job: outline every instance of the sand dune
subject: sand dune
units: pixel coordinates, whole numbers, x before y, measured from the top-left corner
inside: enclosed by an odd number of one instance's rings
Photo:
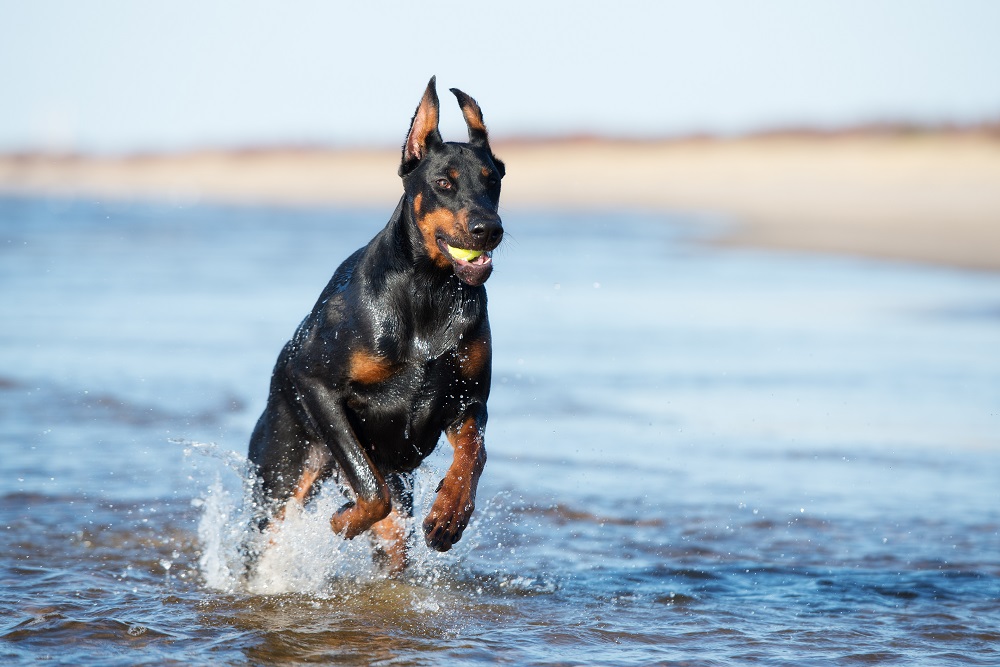
[[[733,139],[700,139],[654,142],[620,142],[596,140],[498,143],[494,148],[509,166],[504,183],[504,208],[511,211],[542,207],[585,210],[616,209],[693,212],[733,222],[718,242],[803,251],[845,253],[1000,271],[1000,136],[983,132],[915,133],[763,136]],[[397,150],[270,150],[216,151],[111,158],[34,156],[0,156],[0,192],[266,203],[372,205],[391,208],[401,189],[395,171],[399,157]]]

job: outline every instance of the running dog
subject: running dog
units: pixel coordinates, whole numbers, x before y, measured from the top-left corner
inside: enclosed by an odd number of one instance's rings
[[[460,539],[473,513],[478,483],[486,461],[484,438],[491,379],[492,345],[484,284],[493,270],[492,252],[501,242],[504,233],[498,210],[504,164],[492,154],[481,110],[473,98],[453,88],[467,125],[469,142],[444,142],[438,130],[439,102],[432,77],[412,118],[399,169],[404,193],[384,229],[340,265],[313,308],[281,352],[273,371],[267,404],[251,436],[248,455],[258,475],[259,528],[282,518],[288,502],[306,503],[335,472],[355,497],[330,518],[332,530],[350,540],[368,530],[379,538],[392,572],[405,569],[408,537],[404,521],[413,514],[412,473],[435,448],[443,432],[454,449],[453,458],[422,527],[427,546],[445,552]]]

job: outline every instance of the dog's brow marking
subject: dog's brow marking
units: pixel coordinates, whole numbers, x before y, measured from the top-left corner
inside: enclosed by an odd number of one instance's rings
[[[353,352],[350,359],[349,376],[352,380],[364,384],[375,384],[385,381],[394,374],[394,366],[382,357],[363,350],[358,350]]]

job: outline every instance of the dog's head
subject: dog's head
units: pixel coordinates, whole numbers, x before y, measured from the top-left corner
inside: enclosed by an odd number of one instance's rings
[[[468,127],[469,139],[467,143],[443,142],[438,129],[439,105],[434,79],[432,76],[413,118],[403,149],[399,173],[403,180],[405,193],[425,249],[432,263],[440,269],[453,271],[460,280],[472,286],[483,285],[492,271],[492,252],[502,240],[503,230],[498,208],[504,165],[491,151],[481,110],[475,100],[458,89],[450,89],[457,97]]]

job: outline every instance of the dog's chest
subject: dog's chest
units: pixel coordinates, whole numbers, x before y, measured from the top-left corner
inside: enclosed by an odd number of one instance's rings
[[[405,470],[415,468],[435,447],[443,429],[462,414],[471,397],[456,371],[456,353],[447,351],[436,357],[410,359],[394,366],[393,372],[376,383],[353,383],[348,403],[359,439],[382,469]]]
[[[440,411],[452,405],[458,406],[462,401],[464,384],[460,372],[461,356],[458,345],[447,346],[442,349],[415,337],[409,350],[403,355],[372,356],[372,372],[367,375],[360,375],[351,382],[350,393],[356,406],[375,413],[409,413],[415,417]]]
[[[480,299],[449,290],[409,290],[404,299],[394,298],[392,290],[377,290],[370,293],[370,305],[363,319],[343,318],[339,320],[346,338],[353,340],[346,376],[346,399],[356,433],[376,464],[383,470],[408,470],[416,467],[435,447],[443,430],[457,422],[474,402],[485,403],[488,387],[478,386],[479,378],[488,385],[488,373],[470,372],[468,360],[470,340],[483,341],[488,327],[485,321],[485,305]]]

